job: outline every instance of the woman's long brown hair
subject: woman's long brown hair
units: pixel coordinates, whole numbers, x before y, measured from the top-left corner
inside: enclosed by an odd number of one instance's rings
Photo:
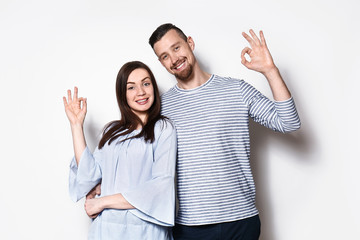
[[[123,65],[119,71],[116,82],[116,92],[117,100],[121,115],[121,119],[110,122],[105,126],[102,137],[97,148],[101,149],[108,141],[109,145],[120,136],[126,135],[132,132],[137,128],[139,124],[142,125],[142,130],[136,135],[130,138],[138,138],[143,137],[146,142],[154,142],[154,128],[157,121],[165,118],[160,113],[161,109],[160,96],[155,78],[149,67],[145,64],[139,61],[132,61]],[[154,101],[147,113],[147,122],[144,124],[138,116],[132,111],[127,102],[126,95],[128,77],[134,70],[139,68],[144,69],[149,73],[154,91]]]

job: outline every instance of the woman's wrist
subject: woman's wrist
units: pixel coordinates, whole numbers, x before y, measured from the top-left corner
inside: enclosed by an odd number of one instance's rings
[[[77,122],[75,123],[70,123],[71,130],[83,130],[83,123]]]

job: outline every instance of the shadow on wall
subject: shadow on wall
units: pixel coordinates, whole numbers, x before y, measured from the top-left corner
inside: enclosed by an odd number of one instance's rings
[[[300,113],[300,116],[302,123],[301,129],[295,132],[286,134],[277,133],[265,127],[264,127],[250,119],[249,129],[250,131],[251,157],[251,165],[256,186],[257,197],[256,198],[256,204],[260,213],[261,223],[261,235],[260,239],[273,240],[279,239],[274,230],[280,226],[274,226],[274,220],[276,213],[272,211],[272,203],[269,184],[269,162],[266,155],[268,151],[272,151],[272,149],[268,149],[269,144],[275,142],[277,145],[287,149],[294,154],[306,164],[313,164],[308,162],[312,153],[317,151],[313,150],[316,146],[314,137],[310,135],[312,134],[307,125],[305,130],[306,123]]]
[[[94,120],[94,119],[89,113],[84,123],[84,128],[85,136],[88,147],[92,153],[94,151],[96,147],[97,147],[102,135],[102,131],[104,126],[99,127]]]

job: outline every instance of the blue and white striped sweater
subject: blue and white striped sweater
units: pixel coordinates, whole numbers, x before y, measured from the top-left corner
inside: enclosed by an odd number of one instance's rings
[[[275,102],[271,101],[245,81],[236,79],[219,77],[213,74],[206,83],[197,88],[189,90],[180,89],[176,85],[162,96],[162,114],[170,118],[175,124],[177,130],[178,142],[177,177],[177,194],[179,201],[179,209],[176,222],[185,225],[199,225],[233,221],[250,217],[258,214],[255,204],[255,187],[249,161],[250,155],[249,116],[259,123],[275,131],[286,132],[294,131],[300,127],[300,121],[292,98],[281,102]]]

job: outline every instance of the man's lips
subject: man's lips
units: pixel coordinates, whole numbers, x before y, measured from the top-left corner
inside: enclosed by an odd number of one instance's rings
[[[185,64],[185,60],[181,60],[183,61],[180,61],[173,65],[172,69],[174,70],[178,70],[182,68]]]
[[[185,62],[183,62],[183,63],[179,65],[179,66],[175,68],[177,70],[181,68],[185,65]]]

